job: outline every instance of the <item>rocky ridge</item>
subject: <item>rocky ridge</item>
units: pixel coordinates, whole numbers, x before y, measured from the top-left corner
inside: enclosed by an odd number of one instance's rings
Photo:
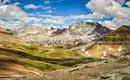
[[[82,44],[87,43],[101,36],[106,33],[111,32],[111,30],[107,28],[96,22],[77,22],[79,23],[74,23],[68,28],[63,29],[55,28],[41,27],[37,26],[27,25],[24,27],[17,31],[17,36],[23,41],[27,43],[35,44],[38,45],[49,46],[66,47],[76,46]]]
[[[106,34],[99,38],[95,40],[84,46],[83,46],[73,49],[79,52],[80,53],[82,53],[89,57],[96,57],[105,59],[114,58],[120,57],[122,56],[129,55],[130,53],[130,40],[129,42],[130,36],[130,26],[126,26],[124,25],[120,27],[116,30]]]

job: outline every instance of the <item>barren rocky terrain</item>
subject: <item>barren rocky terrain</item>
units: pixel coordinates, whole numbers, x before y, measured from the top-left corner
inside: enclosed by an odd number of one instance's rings
[[[37,74],[30,74],[30,75],[17,78],[1,78],[0,80],[130,80],[130,56],[124,56],[126,57],[117,58],[119,59],[106,60],[97,62],[93,62],[88,64],[81,64],[78,66],[76,66],[70,69],[60,70],[56,70],[58,71],[43,73],[35,75]]]

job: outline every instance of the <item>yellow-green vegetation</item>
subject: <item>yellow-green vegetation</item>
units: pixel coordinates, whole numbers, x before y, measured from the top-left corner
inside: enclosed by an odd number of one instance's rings
[[[72,58],[70,59],[74,58],[78,58],[82,57],[80,56],[76,53],[70,50],[66,49],[67,50],[64,49],[52,47],[48,47],[34,46],[30,46],[13,43],[7,42],[3,42],[1,43],[0,44],[1,45],[0,48],[2,48],[7,50],[11,50],[15,52],[24,52],[20,54],[23,55],[29,55],[35,57],[43,58],[56,59],[69,59]]]
[[[4,30],[5,29],[0,28],[0,65],[9,64],[14,64],[23,66],[27,68],[29,67],[37,69],[43,71],[51,71],[59,69],[64,69],[62,68],[70,67],[70,63],[71,65],[72,66],[78,63],[80,63],[76,61],[83,57],[76,53],[68,49],[64,50],[66,49],[64,49],[53,47],[48,47],[34,46],[26,44],[25,44],[18,39],[18,38],[8,31]],[[1,68],[0,66],[0,70],[2,70],[3,69],[3,65]],[[11,68],[9,67],[11,66],[7,67],[9,66],[4,66],[5,67]],[[75,62],[74,63],[74,64],[71,63]]]
[[[3,69],[5,73],[6,70],[8,75],[8,70],[12,71],[16,73],[16,71],[22,73],[21,70],[15,70],[10,69],[15,67],[17,69],[19,65],[21,68],[21,65],[24,70],[25,68],[25,71],[31,68],[32,72],[33,71],[32,69],[40,71],[52,71],[60,69],[68,68],[80,63],[86,63],[85,60],[97,61],[96,59],[88,58],[86,58],[73,51],[69,49],[65,49],[61,48],[53,47],[32,46],[33,45],[26,44],[22,42],[15,36],[9,32],[2,29],[0,29],[0,66],[0,75],[2,74],[1,72]]]
[[[6,55],[7,57],[7,55],[12,57],[12,56],[16,59],[13,61],[17,61],[17,62],[25,65],[34,67],[44,71],[49,70],[54,70],[63,68],[71,66],[68,64],[71,64],[72,67],[74,65],[80,62],[77,62],[77,60],[83,57],[74,52],[70,50],[66,50],[58,48],[52,47],[47,47],[33,46],[23,45],[15,43],[5,42],[1,42],[0,45],[0,56],[2,55]],[[21,60],[22,58],[22,62]],[[66,65],[67,63],[68,65]],[[27,60],[24,60],[25,59]],[[45,63],[42,63],[43,62]]]

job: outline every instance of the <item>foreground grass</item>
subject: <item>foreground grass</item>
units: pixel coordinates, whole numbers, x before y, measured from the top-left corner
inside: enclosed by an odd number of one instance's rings
[[[87,60],[91,60],[95,61],[95,59],[91,58],[84,58],[84,57],[69,49],[65,49],[53,47],[46,47],[36,46],[32,46],[25,44],[22,42],[15,36],[9,32],[4,30],[5,29],[0,29],[0,64],[3,65],[2,63],[11,64],[21,65],[22,66],[27,68],[30,67],[43,71],[52,71],[60,69],[62,69],[66,68],[71,67],[77,64],[84,63],[86,59]],[[10,66],[6,66],[4,67],[10,68]],[[0,70],[4,68],[2,67],[0,67]]]
[[[0,56],[5,55],[9,57],[13,57],[15,59],[9,59],[9,60],[5,58],[4,61],[10,63],[10,62],[15,63],[22,65],[26,67],[33,67],[43,71],[51,71],[59,69],[61,69],[72,66],[78,63],[76,59],[82,58],[83,57],[79,55],[73,52],[74,51],[66,50],[62,49],[53,47],[46,47],[34,46],[30,46],[13,43],[7,42],[1,42],[0,45]]]
[[[82,63],[85,63],[85,60],[90,60],[90,62],[93,61],[98,61],[97,59],[93,58],[86,58],[68,49],[64,49],[53,47],[46,47],[34,46],[30,46],[13,43],[7,42],[1,42],[0,50],[1,50],[0,54],[3,55],[12,56],[16,59],[14,60],[12,61],[14,62],[16,60],[16,62],[20,64],[20,65],[29,66],[40,69],[40,70],[45,71],[51,71],[59,69],[61,69],[74,66],[74,65]],[[22,58],[22,62],[21,60]]]
[[[30,55],[43,58],[48,58],[52,59],[50,58],[55,59],[67,59],[70,58],[68,59],[73,58],[77,58],[81,57],[81,56],[77,54],[70,50],[66,50],[58,48],[52,47],[47,47],[33,46],[27,46],[14,43],[4,42],[3,42],[1,47],[0,48],[11,50],[24,52],[25,53],[29,55]]]

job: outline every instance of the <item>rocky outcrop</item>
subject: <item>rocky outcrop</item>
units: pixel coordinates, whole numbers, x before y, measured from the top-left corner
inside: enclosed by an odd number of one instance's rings
[[[103,26],[98,23],[94,22],[80,22],[78,23],[73,23],[69,28],[65,29],[53,28],[45,27],[41,27],[37,26],[27,25],[19,30],[18,29],[17,35],[20,39],[28,43],[40,45],[49,46],[66,47],[76,46],[82,44],[87,43],[101,36],[106,33],[110,32],[111,30]]]
[[[84,46],[82,46],[76,49],[75,50],[81,53],[84,53],[86,56],[91,57],[96,57],[100,58],[105,59],[115,58],[127,55],[130,55],[130,26],[124,26],[126,25],[122,26],[116,30],[111,32],[104,35],[98,39],[95,40]]]

